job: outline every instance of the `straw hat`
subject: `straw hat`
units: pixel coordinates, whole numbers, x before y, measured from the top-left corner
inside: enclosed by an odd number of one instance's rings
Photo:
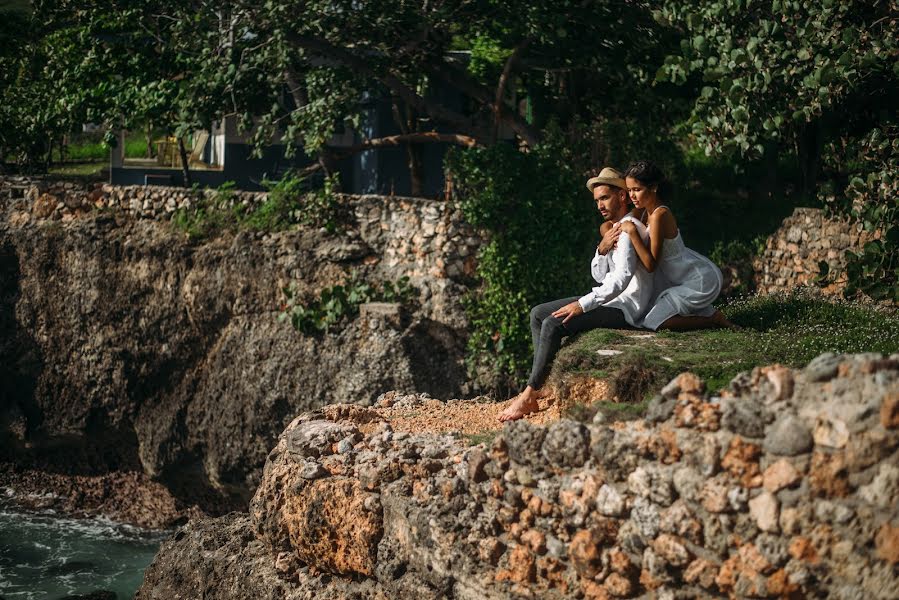
[[[588,180],[586,184],[587,188],[592,192],[597,185],[608,185],[617,187],[623,190],[627,189],[624,177],[620,172],[613,168],[607,167],[602,169],[599,175]]]

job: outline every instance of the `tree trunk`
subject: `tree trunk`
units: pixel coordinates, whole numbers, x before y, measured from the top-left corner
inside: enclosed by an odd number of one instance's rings
[[[45,166],[44,171],[47,173],[52,165],[52,154],[54,145],[51,137],[48,141],[48,147],[45,160]]]
[[[764,173],[757,187],[757,192],[759,197],[763,203],[769,203],[773,201],[777,198],[780,188],[778,175],[779,153],[778,143],[774,142],[765,143],[763,160],[764,166]]]
[[[820,132],[822,125],[820,120],[807,125],[800,135],[798,147],[798,156],[801,175],[801,195],[804,201],[813,200],[815,196],[817,178],[820,165],[821,145],[821,137]]]
[[[407,161],[410,177],[410,196],[419,197],[423,195],[423,178],[422,149],[420,145],[409,142],[406,146]],[[395,122],[404,136],[413,133],[418,133],[416,123],[416,112],[406,105],[405,116],[402,112],[399,99],[395,94],[392,99],[392,111]]]
[[[178,138],[180,158],[181,158],[182,170],[184,182],[184,187],[188,188],[192,187],[192,183],[189,165],[189,157],[182,137]]]
[[[420,145],[416,144],[408,144],[406,148],[407,152],[408,162],[410,174],[410,194],[414,197],[423,197],[423,185],[424,175],[423,170],[422,149]]]
[[[153,159],[153,153],[152,130],[152,123],[148,121],[146,131],[146,159]]]
[[[504,118],[503,111],[503,100],[509,81],[513,74],[519,60],[524,51],[534,38],[531,36],[522,41],[512,52],[505,63],[503,71],[498,81],[493,108],[494,116],[494,123],[491,138],[491,144],[496,143],[499,134],[499,130]],[[512,108],[517,111],[517,106]]]

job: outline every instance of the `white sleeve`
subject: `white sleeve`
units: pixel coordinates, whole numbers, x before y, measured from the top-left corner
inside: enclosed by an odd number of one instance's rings
[[[591,263],[591,274],[596,283],[600,283],[602,282],[609,270],[608,263],[608,257],[599,253],[597,248],[594,258]]]
[[[591,292],[577,300],[582,308],[586,312],[606,303],[621,294],[630,282],[637,267],[638,258],[628,235],[623,235],[619,239],[613,255],[613,270],[606,273],[599,286],[593,288]]]

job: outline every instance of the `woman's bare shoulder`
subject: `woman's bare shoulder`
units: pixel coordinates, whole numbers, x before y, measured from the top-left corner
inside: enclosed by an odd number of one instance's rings
[[[660,206],[653,211],[650,216],[650,227],[652,231],[662,233],[664,237],[668,238],[675,237],[677,232],[677,222],[671,210],[666,206]]]

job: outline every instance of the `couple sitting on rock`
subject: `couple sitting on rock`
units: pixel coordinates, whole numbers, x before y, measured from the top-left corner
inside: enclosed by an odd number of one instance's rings
[[[531,310],[530,323],[534,347],[532,370],[526,388],[499,417],[500,421],[516,420],[539,409],[538,400],[548,394],[542,389],[563,337],[595,328],[635,328],[680,330],[733,326],[712,304],[719,294],[722,283],[722,273],[709,259],[685,247],[672,211],[663,204],[669,186],[661,170],[651,162],[639,161],[630,166],[623,177],[616,169],[604,168],[599,175],[588,180],[587,184],[605,221],[600,228],[601,239],[591,264],[591,274],[599,285],[586,295],[561,299],[538,305]],[[628,196],[634,205],[633,211],[629,211]]]

